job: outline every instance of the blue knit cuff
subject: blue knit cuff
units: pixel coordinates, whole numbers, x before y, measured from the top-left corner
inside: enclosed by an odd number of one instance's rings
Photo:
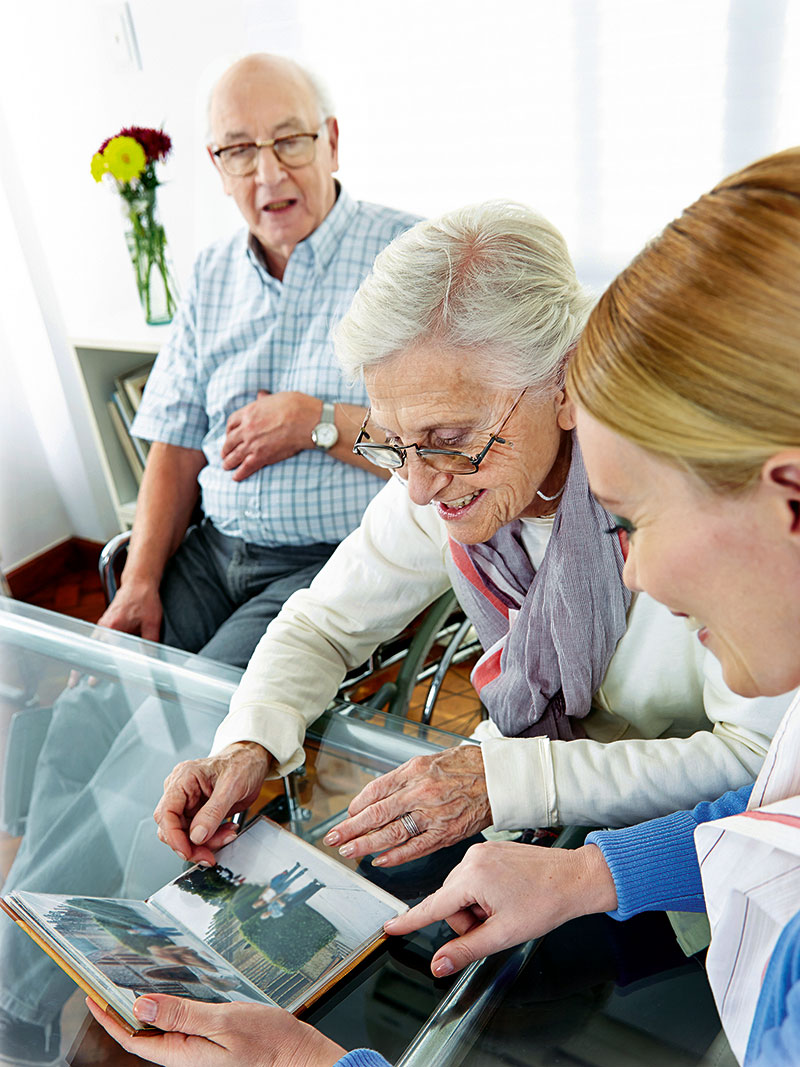
[[[614,919],[623,920],[644,911],[668,910],[698,912],[706,911],[693,835],[697,822],[692,812],[682,811],[666,817],[619,830],[593,831],[585,840],[600,847],[617,888],[618,908],[609,913]]]
[[[333,1067],[392,1067],[379,1053],[372,1050],[366,1049],[356,1049],[348,1053],[337,1062]]]

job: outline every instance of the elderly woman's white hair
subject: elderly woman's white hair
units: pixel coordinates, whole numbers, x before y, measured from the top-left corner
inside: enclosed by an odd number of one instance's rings
[[[337,357],[347,377],[359,380],[369,365],[428,342],[447,347],[478,351],[485,357],[485,374],[481,383],[509,389],[527,387],[544,396],[554,395],[564,384],[567,355],[581,333],[595,299],[579,284],[563,235],[546,219],[523,205],[506,201],[492,201],[449,212],[436,219],[422,221],[400,236],[378,255],[370,272],[356,294],[348,312],[333,331]]]

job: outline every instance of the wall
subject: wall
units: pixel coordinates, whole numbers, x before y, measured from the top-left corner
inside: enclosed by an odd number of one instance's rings
[[[15,217],[7,193],[18,185],[11,155],[0,153],[0,244],[6,268],[0,292],[0,502],[0,565],[6,570],[72,535],[77,514],[69,515],[64,498],[87,507],[88,484],[82,476],[82,466],[69,414],[61,389],[53,382],[53,349],[43,319],[28,263],[37,250],[36,234],[27,233],[27,257],[18,233],[23,220]],[[0,143],[4,143],[8,133],[0,110]]]
[[[89,177],[89,158],[102,141],[125,124],[164,125],[176,145],[159,196],[178,277],[185,278],[197,249],[239,223],[205,155],[205,100],[214,78],[234,55],[261,48],[293,55],[311,64],[332,87],[342,130],[341,177],[356,196],[431,214],[473,200],[507,196],[529,202],[554,219],[566,235],[583,280],[599,288],[672,216],[723,173],[757,156],[800,140],[796,102],[800,95],[800,4],[795,0],[603,0],[508,0],[493,10],[481,0],[338,0],[129,0],[144,69],[131,65],[112,39],[121,5],[110,0],[30,0],[0,13],[0,96],[6,111],[0,172],[21,244],[13,271],[27,274],[34,296],[25,321],[38,344],[35,376],[29,373],[29,341],[2,327],[0,390],[22,388],[38,430],[37,493],[57,523],[45,531],[36,508],[15,509],[0,484],[0,551],[9,567],[22,546],[43,545],[60,531],[101,539],[114,529],[89,433],[79,417],[82,401],[69,354],[68,338],[164,336],[143,326],[124,244],[119,199]],[[0,427],[0,457],[15,456],[16,441],[4,420]],[[14,323],[22,314],[6,292],[0,298]],[[16,364],[17,383],[6,370],[9,360]]]

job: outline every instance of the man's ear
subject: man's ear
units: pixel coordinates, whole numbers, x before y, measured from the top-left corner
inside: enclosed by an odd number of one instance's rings
[[[792,534],[800,535],[800,450],[789,450],[774,455],[764,464],[761,474],[762,482],[781,497],[787,510],[787,516],[790,524],[789,529]]]
[[[563,430],[568,431],[574,429],[576,425],[576,411],[574,402],[568,396],[563,389],[555,397],[554,402],[558,426]]]
[[[339,135],[338,120],[334,117],[329,117],[325,123],[328,133],[332,163],[331,173],[337,172],[339,168],[338,151]]]

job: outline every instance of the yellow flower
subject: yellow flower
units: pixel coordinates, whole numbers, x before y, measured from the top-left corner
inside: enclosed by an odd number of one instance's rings
[[[96,182],[100,182],[103,176],[108,170],[108,166],[107,162],[102,154],[98,152],[93,155],[91,162],[91,173]]]
[[[146,165],[146,156],[143,148],[136,139],[126,136],[119,136],[111,139],[107,145],[103,154],[108,169],[114,178],[122,182],[127,182],[140,176]]]

